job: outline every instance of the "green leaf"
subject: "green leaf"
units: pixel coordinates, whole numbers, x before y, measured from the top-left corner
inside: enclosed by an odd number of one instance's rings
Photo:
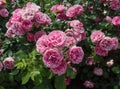
[[[120,72],[120,68],[118,67],[113,67],[112,70],[114,73],[119,74]]]
[[[30,77],[30,73],[28,72],[27,74],[22,77],[22,84],[25,84],[29,81]]]
[[[34,80],[35,76],[36,76],[40,74],[40,72],[38,71],[32,71],[31,74],[31,78],[34,82],[35,78]]]
[[[58,89],[66,89],[66,85],[64,79],[65,81],[65,75],[61,75],[63,76],[56,76],[55,81],[55,88]]]
[[[0,86],[0,89],[6,89],[4,87]]]
[[[74,79],[76,76],[75,72],[71,69],[69,68],[67,71],[68,76],[72,79]]]

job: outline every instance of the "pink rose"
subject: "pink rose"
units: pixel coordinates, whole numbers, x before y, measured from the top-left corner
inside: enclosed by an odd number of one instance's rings
[[[88,81],[85,81],[83,85],[87,88],[94,88],[94,83],[90,81],[86,80]]]
[[[59,50],[55,49],[50,49],[46,50],[46,51],[43,55],[43,61],[46,66],[51,68],[55,68],[59,66],[61,63],[63,59],[63,55],[62,54]]]
[[[91,66],[95,64],[94,58],[92,57],[88,57],[85,63],[87,64],[85,65]]]
[[[38,23],[40,25],[46,25],[50,24],[51,20],[48,15],[41,12],[39,12],[35,14],[35,18],[34,18],[37,24]]]
[[[68,85],[69,85],[71,81],[70,77],[67,76],[65,80],[65,84]]]
[[[12,57],[8,57],[4,59],[3,64],[5,68],[10,69],[14,69],[14,58]]]
[[[50,32],[48,36],[48,45],[51,47],[63,47],[65,43],[66,38],[66,34],[62,31],[58,30],[53,30],[55,31]]]
[[[21,18],[21,15],[17,14],[13,16],[12,16],[9,21],[11,24],[16,22],[20,22]]]
[[[111,49],[116,50],[117,50],[119,42],[117,38],[115,37],[113,37],[112,40],[113,44],[113,48]]]
[[[59,66],[55,68],[51,68],[51,71],[55,74],[61,75],[65,73],[67,68],[67,65],[66,61],[62,60],[61,64]]]
[[[30,42],[34,41],[34,34],[30,33],[28,33],[27,36],[27,40]]]
[[[105,19],[107,22],[112,22],[112,18],[110,16],[106,16]]]
[[[0,63],[0,71],[2,71],[3,67],[3,65],[1,61]]]
[[[82,62],[83,56],[84,58],[84,53],[81,47],[74,46],[70,48],[67,53],[68,58],[71,62],[75,64],[80,64],[78,63]]]
[[[78,20],[71,20],[73,21],[68,21],[68,25],[71,27],[78,29],[83,27],[83,23]]]
[[[113,46],[113,43],[111,38],[110,37],[106,37],[102,39],[99,44],[100,48],[103,50],[109,51],[112,50]]]
[[[68,9],[66,12],[66,16],[70,18],[73,18],[77,16],[82,14],[83,12],[84,11],[82,6],[80,5],[75,5],[69,8]]]
[[[29,20],[23,20],[22,23],[23,30],[24,29],[27,31],[31,30],[32,28],[33,23]]]
[[[97,31],[92,32],[91,36],[90,37],[93,43],[97,43],[101,41],[105,36],[105,34],[99,30]]]
[[[94,50],[97,55],[104,56],[108,56],[108,51],[104,50],[101,49],[99,45],[96,45],[94,48]]]
[[[41,36],[37,41],[36,44],[36,48],[38,52],[42,54],[49,48],[48,45],[47,41],[48,37],[47,35],[45,35]]]
[[[68,47],[72,46],[76,44],[76,39],[75,41],[74,37],[69,37],[68,35],[65,42],[65,46]]]
[[[65,32],[66,36],[70,36],[73,37],[74,35],[74,31],[72,29],[69,29],[65,30]]]
[[[109,7],[113,10],[119,10],[120,8],[120,0],[111,0],[110,2],[110,6]]]
[[[8,17],[9,13],[7,9],[5,8],[1,9],[0,10],[0,15],[3,17]]]
[[[9,28],[6,33],[5,35],[9,38],[10,38],[17,36],[13,33],[11,28]]]
[[[36,32],[34,36],[34,40],[37,41],[38,39],[44,35],[46,35],[46,32],[43,30]]]
[[[6,24],[6,28],[9,29],[11,27],[12,23],[11,24],[9,20]]]
[[[82,33],[81,32],[82,40],[84,40],[86,39],[86,32]]]
[[[102,76],[103,74],[103,70],[104,69],[95,67],[93,73],[98,76]]]
[[[120,17],[119,16],[115,16],[112,20],[113,25],[118,26],[120,26]]]
[[[62,20],[66,20],[67,18],[66,14],[64,13],[58,13],[56,16],[56,18]]]

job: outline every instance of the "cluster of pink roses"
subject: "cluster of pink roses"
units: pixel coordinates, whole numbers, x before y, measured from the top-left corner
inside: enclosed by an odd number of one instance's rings
[[[120,0],[100,0],[100,2],[105,3],[107,3],[112,10],[116,10],[120,9]]]
[[[64,20],[68,18],[73,18],[77,17],[77,16],[82,14],[84,10],[82,6],[80,5],[76,5],[72,6],[69,8],[65,7],[64,5],[60,5],[56,4],[57,5],[52,6],[50,10],[53,12],[56,12],[56,18],[61,19],[59,20]]]
[[[72,62],[74,64],[80,64],[78,63],[82,62],[83,56],[84,58],[84,53],[81,47],[77,47],[76,45],[76,41],[77,42],[75,38],[67,34],[62,31],[58,30],[55,30],[51,32],[47,35],[44,35],[37,40],[36,47],[37,51],[43,55],[43,61],[46,66],[50,68],[53,73],[60,75],[65,73],[67,68],[67,62]],[[74,39],[74,43],[73,41]],[[67,56],[64,56],[65,55]]]
[[[41,8],[35,4],[30,2],[28,2],[25,7],[16,9],[13,13],[13,14],[9,20],[6,24],[7,29],[8,29],[6,33],[6,36],[10,38],[16,36],[23,35],[27,32],[31,30],[34,24],[37,28],[38,27],[41,25],[46,25],[50,24],[51,20],[48,15],[41,12],[40,11]]]
[[[109,37],[105,37],[105,34],[99,30],[97,31],[92,32],[91,36],[90,37],[93,43],[96,43],[96,46],[94,48],[95,53],[101,56],[107,56],[109,51],[114,50],[116,50],[118,47],[118,39],[115,37],[111,38]]]
[[[5,2],[2,0],[0,0],[0,16],[4,17],[8,17],[9,13],[7,9],[5,8],[4,7],[6,3],[7,2]]]
[[[0,64],[0,71],[2,71],[3,67],[7,69],[14,69],[14,58],[12,57],[8,57],[4,59],[3,64],[1,61]]]

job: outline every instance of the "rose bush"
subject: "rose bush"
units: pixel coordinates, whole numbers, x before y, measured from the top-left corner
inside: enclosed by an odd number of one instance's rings
[[[107,89],[120,89],[120,67],[119,63],[120,53],[120,18],[120,0],[0,0],[0,89]]]

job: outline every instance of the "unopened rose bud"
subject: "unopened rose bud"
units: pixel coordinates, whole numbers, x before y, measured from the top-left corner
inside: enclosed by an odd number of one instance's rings
[[[67,76],[65,80],[65,84],[68,85],[69,85],[71,81],[70,77]]]
[[[85,65],[91,66],[95,64],[94,58],[92,57],[88,57],[88,58],[85,63],[87,64]]]
[[[83,85],[87,88],[94,88],[94,83],[90,81],[86,80],[88,81],[85,81]]]
[[[103,69],[101,68],[96,68],[98,67],[94,68],[94,69],[93,73],[98,76],[102,76],[103,74]]]

